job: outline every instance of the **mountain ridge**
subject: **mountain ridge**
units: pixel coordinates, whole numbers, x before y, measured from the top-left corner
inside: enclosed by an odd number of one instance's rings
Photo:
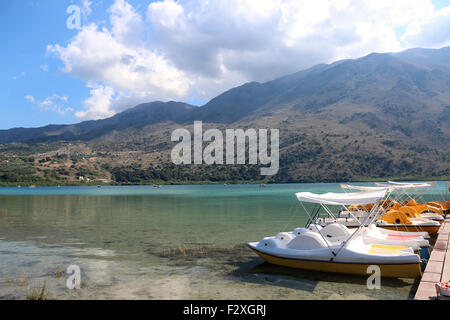
[[[381,76],[386,76],[385,82],[391,79],[393,70],[401,68],[404,73],[409,75],[409,79],[404,76],[397,84],[397,89],[401,86],[411,86],[420,91],[419,83],[411,83],[411,78],[422,71],[422,77],[430,77],[429,73],[433,71],[438,78],[439,72],[429,68],[436,63],[431,56],[437,56],[439,64],[450,66],[450,46],[440,49],[411,49],[398,53],[372,53],[361,58],[340,60],[329,64],[320,64],[304,70],[263,83],[252,81],[226,91],[212,99],[203,106],[195,107],[186,103],[172,101],[166,102],[156,101],[142,104],[125,110],[109,118],[97,120],[91,120],[69,125],[51,125],[35,128],[16,128],[0,130],[0,143],[23,142],[32,141],[40,138],[53,140],[59,138],[73,140],[79,138],[83,140],[96,137],[95,132],[86,133],[96,127],[102,127],[112,125],[120,129],[124,128],[124,123],[133,126],[133,118],[139,123],[147,125],[169,120],[179,123],[196,120],[221,123],[233,123],[248,115],[267,104],[272,103],[272,107],[297,99],[304,98],[300,103],[295,104],[296,108],[311,108],[335,103],[346,96],[348,90],[361,90],[361,88],[351,87],[352,83],[346,83],[343,77],[348,76],[367,76],[371,73],[376,73]],[[340,95],[329,97],[325,101],[316,95],[323,95],[330,90],[341,90]],[[427,88],[423,88],[421,93],[432,97],[434,93]],[[366,81],[372,80],[359,79],[359,87]],[[97,134],[101,134],[109,130],[96,130]],[[417,66],[418,61],[427,62]],[[448,76],[450,73],[444,73],[440,77]],[[444,90],[450,89],[449,82]],[[414,99],[410,99],[409,103],[414,103]]]

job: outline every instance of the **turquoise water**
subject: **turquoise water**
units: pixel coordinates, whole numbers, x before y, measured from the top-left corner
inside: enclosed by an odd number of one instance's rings
[[[306,299],[376,299],[385,298],[404,299],[411,298],[417,285],[411,280],[382,280],[382,290],[367,290],[365,278],[300,271],[266,265],[247,248],[245,244],[282,231],[289,231],[305,224],[307,216],[300,208],[295,196],[296,192],[304,191],[319,192],[342,192],[338,184],[288,184],[263,187],[255,185],[163,186],[157,189],[151,186],[77,187],[0,188],[0,297],[4,299],[24,299],[28,291],[45,283],[50,298],[59,299]],[[65,283],[68,276],[62,272],[72,264],[81,266],[83,289],[72,291],[67,289]],[[445,192],[445,182],[428,191],[426,198],[440,200]]]

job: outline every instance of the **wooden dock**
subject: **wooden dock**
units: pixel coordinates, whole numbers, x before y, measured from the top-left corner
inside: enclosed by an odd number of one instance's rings
[[[417,291],[415,296],[415,300],[434,300],[438,299],[435,287],[436,282],[446,282],[450,281],[450,215],[447,215],[445,221],[440,227],[437,239],[422,277]],[[450,300],[450,298],[438,297],[441,299]]]

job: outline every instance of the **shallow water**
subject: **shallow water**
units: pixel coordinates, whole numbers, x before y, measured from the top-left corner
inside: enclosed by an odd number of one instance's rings
[[[245,244],[282,231],[289,231],[305,224],[308,216],[300,209],[294,192],[305,191],[319,192],[340,191],[339,184],[291,184],[287,185],[268,185],[265,189],[258,185],[168,186],[157,188],[149,186],[115,187],[74,187],[0,188],[0,299],[25,299],[28,292],[45,284],[50,298],[55,299],[405,299],[412,298],[418,284],[405,279],[382,279],[382,290],[367,290],[365,278],[288,269],[265,264],[247,248]],[[70,265],[80,265],[82,276],[82,290],[68,290],[66,286],[67,275],[63,271]],[[445,183],[440,183],[426,197],[440,200],[440,191],[445,192]]]

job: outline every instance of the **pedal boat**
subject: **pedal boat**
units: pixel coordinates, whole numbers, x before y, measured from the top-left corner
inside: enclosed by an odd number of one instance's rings
[[[438,231],[442,222],[421,217],[412,217],[409,213],[397,210],[390,210],[379,219],[376,220],[375,225],[380,228],[396,231],[406,232],[417,235],[422,235],[426,233],[429,235],[435,235]],[[362,221],[368,221],[376,216],[372,213],[359,211],[357,212],[352,212],[344,211],[339,213],[336,218],[318,218],[315,222],[323,227],[329,224],[336,222],[352,229],[357,228],[361,225]],[[425,238],[429,238],[429,236],[424,236]]]
[[[404,206],[401,206],[397,204],[391,207],[390,210],[396,210],[404,213],[407,217],[412,218],[422,218],[431,220],[436,221],[442,224],[444,220],[444,218],[442,210],[432,206],[428,205],[418,204],[417,203],[414,205],[408,204]]]
[[[377,227],[393,230],[404,231],[423,232],[427,232],[431,236],[435,235],[439,230],[441,224],[437,221],[435,221],[423,218],[413,218],[409,217],[403,212],[395,210],[389,210],[383,217],[377,221]]]
[[[444,220],[444,210],[436,204],[432,205],[433,202],[420,204],[409,196],[407,194],[407,190],[415,190],[428,188],[435,184],[434,182],[426,183],[400,183],[389,181],[390,185],[375,183],[376,187],[341,184],[341,188],[358,190],[371,191],[380,190],[380,188],[388,188],[387,196],[392,198],[390,199],[386,199],[381,202],[381,208],[386,211],[395,210],[403,212],[411,221],[405,224],[411,224],[415,225],[420,224],[426,220],[419,220],[424,219],[436,221],[442,224]],[[367,205],[363,206],[359,205],[352,205],[347,208],[352,211],[361,211],[370,212],[371,207]],[[401,205],[395,200],[405,195],[411,199],[409,200],[404,200]],[[414,227],[406,227],[401,229],[403,230],[414,229]],[[400,192],[400,195],[394,196],[394,192]],[[419,219],[415,221],[414,219]]]
[[[436,221],[429,220],[429,219],[418,218],[413,221],[408,222],[410,223],[401,223],[391,222],[383,220],[377,220],[375,224],[378,228],[386,229],[392,231],[396,231],[409,233],[414,234],[420,234],[427,233],[429,236],[424,237],[427,238],[431,236],[436,235],[440,227],[440,223]],[[359,227],[359,221],[353,219],[349,219],[340,218],[333,220],[321,219],[317,221],[322,227],[331,223],[337,222],[344,225],[348,228],[353,229]]]
[[[430,247],[429,241],[424,238],[424,235],[412,235],[408,233],[402,233],[402,234],[386,231],[388,230],[376,227],[373,223],[370,226],[362,228],[357,237],[361,237],[364,243],[371,244],[378,244],[398,246],[404,246],[411,247],[415,252],[419,252],[421,248],[426,248]],[[344,240],[354,233],[356,229],[350,229],[341,224],[335,223],[322,227],[319,225],[309,225],[308,230],[319,232],[329,240],[340,241]],[[301,228],[297,228],[291,233],[294,235],[299,235],[303,232]]]
[[[267,262],[277,265],[309,270],[367,276],[369,267],[375,265],[379,267],[382,277],[406,278],[417,278],[421,276],[421,257],[413,251],[418,248],[405,245],[389,245],[373,241],[368,237],[363,237],[367,230],[363,231],[365,220],[356,230],[350,231],[337,224],[330,225],[322,229],[299,228],[290,233],[281,233],[274,237],[265,237],[261,241],[248,243],[249,248]],[[347,206],[354,204],[360,205],[375,204],[371,212],[376,212],[380,201],[387,195],[387,189],[382,189],[375,192],[343,193],[329,193],[321,195],[306,192],[296,193],[297,198],[312,222],[315,214],[311,215],[302,202],[306,202],[320,204],[327,212],[331,212],[326,206],[330,205]],[[390,242],[387,237],[383,240]],[[370,221],[373,222],[377,215]]]
[[[410,230],[412,231],[400,231],[396,228],[390,229],[381,227],[382,223],[377,221],[374,225],[378,231],[384,234],[388,235],[392,238],[398,237],[399,238],[417,237],[421,237],[426,240],[430,240],[430,236],[428,232],[424,231]],[[336,222],[346,227],[350,230],[354,230],[359,227],[359,222],[354,220],[340,218],[336,219],[327,219],[319,218],[316,223],[322,227],[324,227],[328,225]]]
[[[362,237],[353,238],[344,248],[341,241],[331,241],[323,239],[317,232],[306,229],[299,236],[294,236],[279,235],[275,237],[267,237],[258,242],[252,242],[247,245],[266,262],[281,266],[325,272],[367,276],[371,272],[367,272],[370,266],[377,265],[380,269],[382,277],[405,278],[417,278],[421,276],[421,258],[409,246],[397,246],[365,243]]]

